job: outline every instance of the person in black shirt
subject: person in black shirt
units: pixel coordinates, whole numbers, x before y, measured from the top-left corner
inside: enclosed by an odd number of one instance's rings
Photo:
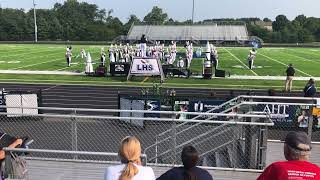
[[[304,97],[314,97],[316,93],[315,80],[312,78],[311,78],[306,85],[303,91],[304,91]]]
[[[200,168],[196,167],[197,162],[198,164],[199,156],[197,150],[192,146],[187,146],[183,148],[181,156],[183,167],[176,167],[169,170],[158,178],[156,179],[159,180],[213,180],[212,176],[205,170]]]
[[[146,53],[147,45],[146,46],[147,42],[147,39],[145,35],[146,34],[143,34],[140,41],[141,56],[142,57],[146,57]]]
[[[292,89],[292,84],[293,78],[295,74],[295,69],[294,69],[292,64],[289,64],[289,65],[286,71],[287,76],[285,84],[285,91],[290,92]]]

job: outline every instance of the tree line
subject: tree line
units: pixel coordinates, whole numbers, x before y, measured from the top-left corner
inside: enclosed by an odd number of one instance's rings
[[[38,39],[43,41],[50,40],[54,41],[58,40],[87,41],[106,41],[111,40],[121,35],[126,35],[133,23],[144,24],[171,25],[179,25],[192,24],[192,20],[181,21],[177,21],[171,18],[160,8],[156,6],[141,20],[135,15],[130,15],[127,22],[124,23],[117,17],[112,16],[113,10],[100,9],[96,4],[90,4],[86,2],[79,2],[76,0],[66,0],[63,4],[57,3],[50,9],[37,9],[37,19]],[[212,23],[225,24],[246,24],[250,35],[261,37],[265,42],[280,43],[300,43],[320,41],[320,18],[308,17],[301,15],[297,16],[294,20],[290,21],[283,15],[279,15],[274,22],[267,18],[262,20],[258,18],[221,19],[209,19],[197,22],[194,24],[208,24]],[[23,9],[0,8],[0,41],[30,41],[34,40],[34,20],[33,9],[26,11]],[[272,22],[273,31],[270,31],[260,26],[253,23],[258,21]]]

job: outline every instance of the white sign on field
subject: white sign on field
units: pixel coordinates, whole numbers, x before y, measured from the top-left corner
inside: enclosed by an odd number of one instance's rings
[[[128,80],[132,75],[137,76],[161,76],[161,80],[164,80],[164,77],[162,68],[161,64],[158,59],[152,58],[134,58],[132,61],[130,69],[128,76]]]

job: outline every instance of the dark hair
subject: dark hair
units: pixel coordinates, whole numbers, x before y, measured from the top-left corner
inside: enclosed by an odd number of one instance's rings
[[[194,167],[195,167],[198,162],[199,158],[199,156],[197,150],[192,146],[187,146],[183,148],[181,156],[182,162],[184,166],[184,180],[197,180],[197,178],[195,174],[192,169]]]
[[[308,84],[315,84],[315,81],[312,77],[308,82]]]

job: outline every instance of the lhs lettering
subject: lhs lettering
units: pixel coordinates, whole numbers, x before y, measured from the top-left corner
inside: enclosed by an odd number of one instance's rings
[[[137,70],[142,71],[153,71],[153,66],[152,65],[142,64],[144,65],[139,64],[141,65],[137,65]]]

